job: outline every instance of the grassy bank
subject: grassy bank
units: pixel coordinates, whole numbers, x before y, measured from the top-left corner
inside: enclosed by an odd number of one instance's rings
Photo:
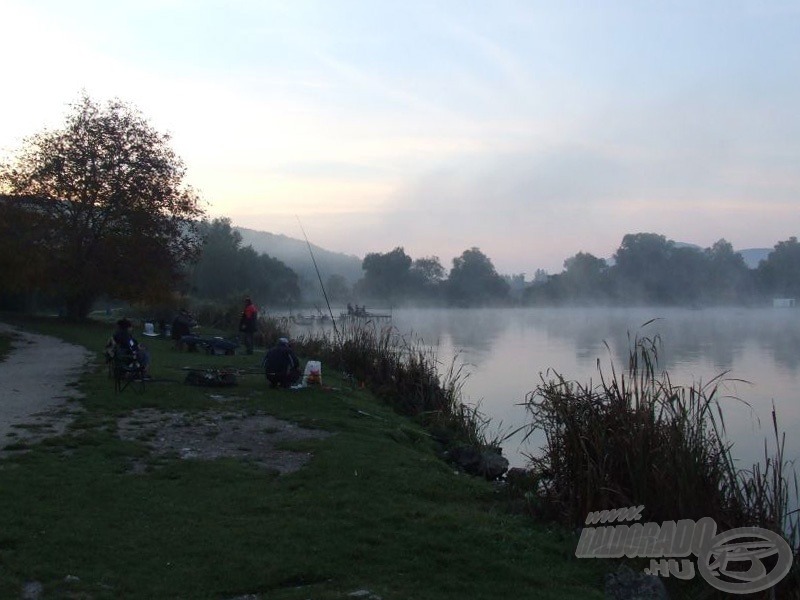
[[[486,421],[476,410],[462,403],[461,389],[464,382],[462,370],[455,362],[445,365],[440,364],[434,350],[415,338],[407,338],[390,326],[379,327],[371,321],[364,323],[355,321],[340,325],[336,334],[329,332],[300,337],[296,345],[306,353],[321,357],[329,364],[350,376],[353,384],[366,386],[398,413],[413,418],[430,430],[445,447],[452,447],[464,444],[483,447],[495,445],[494,440],[486,439]]]
[[[362,589],[382,598],[601,598],[601,564],[573,559],[576,537],[543,527],[502,509],[492,485],[457,473],[437,457],[437,444],[420,424],[398,413],[323,361],[324,389],[291,391],[269,390],[257,368],[259,355],[230,357],[177,353],[166,340],[150,340],[154,380],[140,396],[130,390],[115,395],[99,355],[109,331],[106,325],[75,326],[48,320],[25,325],[98,351],[97,365],[80,382],[85,410],[66,435],[35,446],[27,453],[0,461],[0,597],[17,597],[25,582],[42,582],[46,597],[127,598],[229,598],[256,593],[265,598],[341,598]],[[118,436],[118,419],[144,407],[189,414],[211,411],[264,412],[332,435],[323,440],[284,443],[282,449],[312,453],[312,460],[301,470],[281,476],[256,464],[231,458],[203,461],[149,455],[145,439],[124,441]],[[224,366],[243,370],[238,387],[214,389],[183,385],[184,367]]]

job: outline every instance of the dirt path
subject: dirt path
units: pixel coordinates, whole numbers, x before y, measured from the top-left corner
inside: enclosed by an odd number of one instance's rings
[[[62,433],[80,407],[72,400],[81,396],[73,386],[93,355],[85,348],[48,336],[22,331],[0,322],[0,332],[13,333],[17,339],[13,342],[11,352],[0,364],[0,456],[4,453],[3,448],[10,444],[37,442],[44,438]]]
[[[249,414],[221,406],[219,410],[189,415],[176,411],[139,410],[118,421],[120,438],[143,441],[155,455],[175,455],[182,459],[211,460],[222,457],[242,458],[278,473],[289,473],[300,468],[310,460],[311,453],[282,450],[279,445],[286,442],[325,438],[331,434],[325,431],[307,429],[265,414]],[[82,407],[75,400],[82,396],[74,386],[93,355],[85,348],[48,336],[26,332],[0,322],[0,332],[10,332],[16,337],[10,353],[0,365],[0,458],[46,438],[62,434]],[[204,393],[224,405],[235,397],[219,396],[198,388],[198,393]],[[138,472],[140,465],[132,465],[133,470]]]

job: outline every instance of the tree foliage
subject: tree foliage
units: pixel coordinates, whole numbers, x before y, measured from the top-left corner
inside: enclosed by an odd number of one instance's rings
[[[81,318],[87,315],[94,300],[103,295],[134,301],[163,299],[180,279],[183,266],[195,257],[199,244],[193,222],[204,213],[198,206],[198,195],[184,183],[185,166],[169,145],[170,135],[157,132],[137,110],[116,99],[102,105],[84,94],[71,108],[63,128],[44,131],[26,139],[11,164],[0,166],[0,183],[8,194],[5,201],[18,234],[5,242],[5,249],[31,255],[32,265],[14,279],[17,285],[30,286],[31,281],[61,298],[69,316]],[[43,229],[51,234],[46,239],[39,236]]]
[[[241,235],[232,226],[228,218],[200,222],[199,230],[202,240],[202,247],[199,259],[192,269],[190,275],[192,290],[197,297],[210,300],[225,301],[234,296],[241,297],[249,293],[258,304],[268,303],[273,305],[290,306],[300,301],[300,292],[297,275],[282,262],[265,254],[259,254],[249,245],[243,247]]]
[[[432,256],[413,260],[411,268],[411,276],[422,285],[436,285],[445,279],[445,271],[437,256]]]
[[[722,303],[732,303],[741,301],[748,298],[752,295],[753,279],[743,257],[734,251],[733,246],[724,239],[720,239],[704,251],[708,261],[708,277],[706,283],[707,289],[711,290],[716,300]]]
[[[429,256],[412,260],[400,246],[388,253],[368,253],[363,262],[364,276],[355,287],[355,291],[360,297],[393,304],[405,302],[424,303],[443,302],[459,306],[470,306],[506,303],[509,299],[509,285],[496,271],[489,258],[477,248],[471,248],[453,260],[454,267],[447,276],[445,270],[437,256]]]
[[[596,257],[589,253],[580,252],[564,262],[564,271],[560,281],[562,286],[561,295],[581,301],[594,301],[607,297],[608,291],[607,275],[608,267],[605,260]]]
[[[370,253],[365,256],[362,265],[364,272],[364,277],[359,283],[359,292],[368,297],[393,304],[405,298],[409,290],[412,259],[407,255],[402,247],[397,247],[388,253]]]
[[[410,295],[417,301],[433,301],[439,298],[442,285],[445,279],[445,269],[441,264],[437,256],[430,256],[413,260],[410,270],[409,275],[411,290]]]
[[[508,299],[509,285],[496,271],[490,259],[476,247],[472,247],[453,259],[453,265],[447,281],[447,296],[450,304],[465,306],[476,306],[494,304]]]
[[[788,240],[777,243],[766,259],[759,266],[759,276],[763,286],[770,293],[776,296],[800,298],[800,244],[797,237],[792,236]]]
[[[582,251],[564,262],[564,272],[536,282],[526,290],[526,301],[533,303],[599,303],[675,305],[696,306],[703,305],[748,303],[754,301],[758,292],[755,276],[729,242],[722,238],[704,250],[694,246],[677,244],[661,235],[650,233],[625,234],[615,256],[615,265],[609,266],[602,260]],[[778,269],[783,275],[776,278],[766,264],[762,264],[762,279],[774,283],[773,288],[787,290],[792,288],[774,282],[791,280],[790,269]],[[800,265],[800,260],[787,259],[787,265]],[[762,294],[771,293],[765,283],[761,285]],[[790,243],[782,243],[781,248],[784,252]]]
[[[243,286],[239,282],[239,256],[242,240],[241,235],[233,229],[229,219],[222,218],[211,221],[202,221],[199,226],[199,233],[202,240],[201,252],[198,260],[191,270],[190,280],[192,292],[199,297],[207,299],[222,299],[234,293],[241,293]]]
[[[653,233],[625,234],[615,256],[615,268],[614,273],[618,290],[621,295],[635,301],[654,302],[662,302],[667,296],[667,291],[670,274],[669,261],[675,244],[667,240],[665,236]]]

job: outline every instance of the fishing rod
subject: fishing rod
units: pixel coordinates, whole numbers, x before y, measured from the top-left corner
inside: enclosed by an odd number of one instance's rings
[[[316,273],[318,277],[325,301],[329,311],[337,340],[339,339],[339,334],[335,319],[330,305],[326,291],[324,287],[320,272],[318,268],[312,248],[298,215],[295,215],[308,247]]]

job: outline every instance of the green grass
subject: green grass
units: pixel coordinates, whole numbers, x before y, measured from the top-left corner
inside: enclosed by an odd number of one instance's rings
[[[80,381],[86,409],[67,435],[36,446],[29,453],[0,461],[0,597],[18,597],[24,581],[42,581],[46,597],[129,598],[229,598],[246,594],[261,594],[263,598],[346,598],[350,592],[366,589],[383,598],[601,598],[601,570],[608,565],[574,559],[576,537],[506,512],[491,484],[459,474],[439,459],[433,440],[414,421],[398,415],[364,389],[353,389],[323,364],[323,382],[336,390],[270,391],[259,374],[245,375],[236,388],[213,389],[184,386],[182,366],[227,365],[243,368],[256,367],[261,356],[212,357],[177,353],[166,340],[149,340],[156,380],[141,396],[128,391],[115,396],[100,355],[109,328],[98,325],[73,325],[43,320],[23,325],[97,350],[97,367]],[[189,411],[238,409],[257,410],[336,433],[324,440],[289,443],[290,448],[313,452],[312,462],[298,472],[282,476],[230,459],[202,462],[148,457],[144,444],[120,441],[115,433],[116,418],[142,407]],[[137,476],[128,470],[132,460],[149,460],[152,468]],[[236,400],[218,403],[209,394],[236,396]],[[65,582],[67,574],[80,578],[78,582]]]

